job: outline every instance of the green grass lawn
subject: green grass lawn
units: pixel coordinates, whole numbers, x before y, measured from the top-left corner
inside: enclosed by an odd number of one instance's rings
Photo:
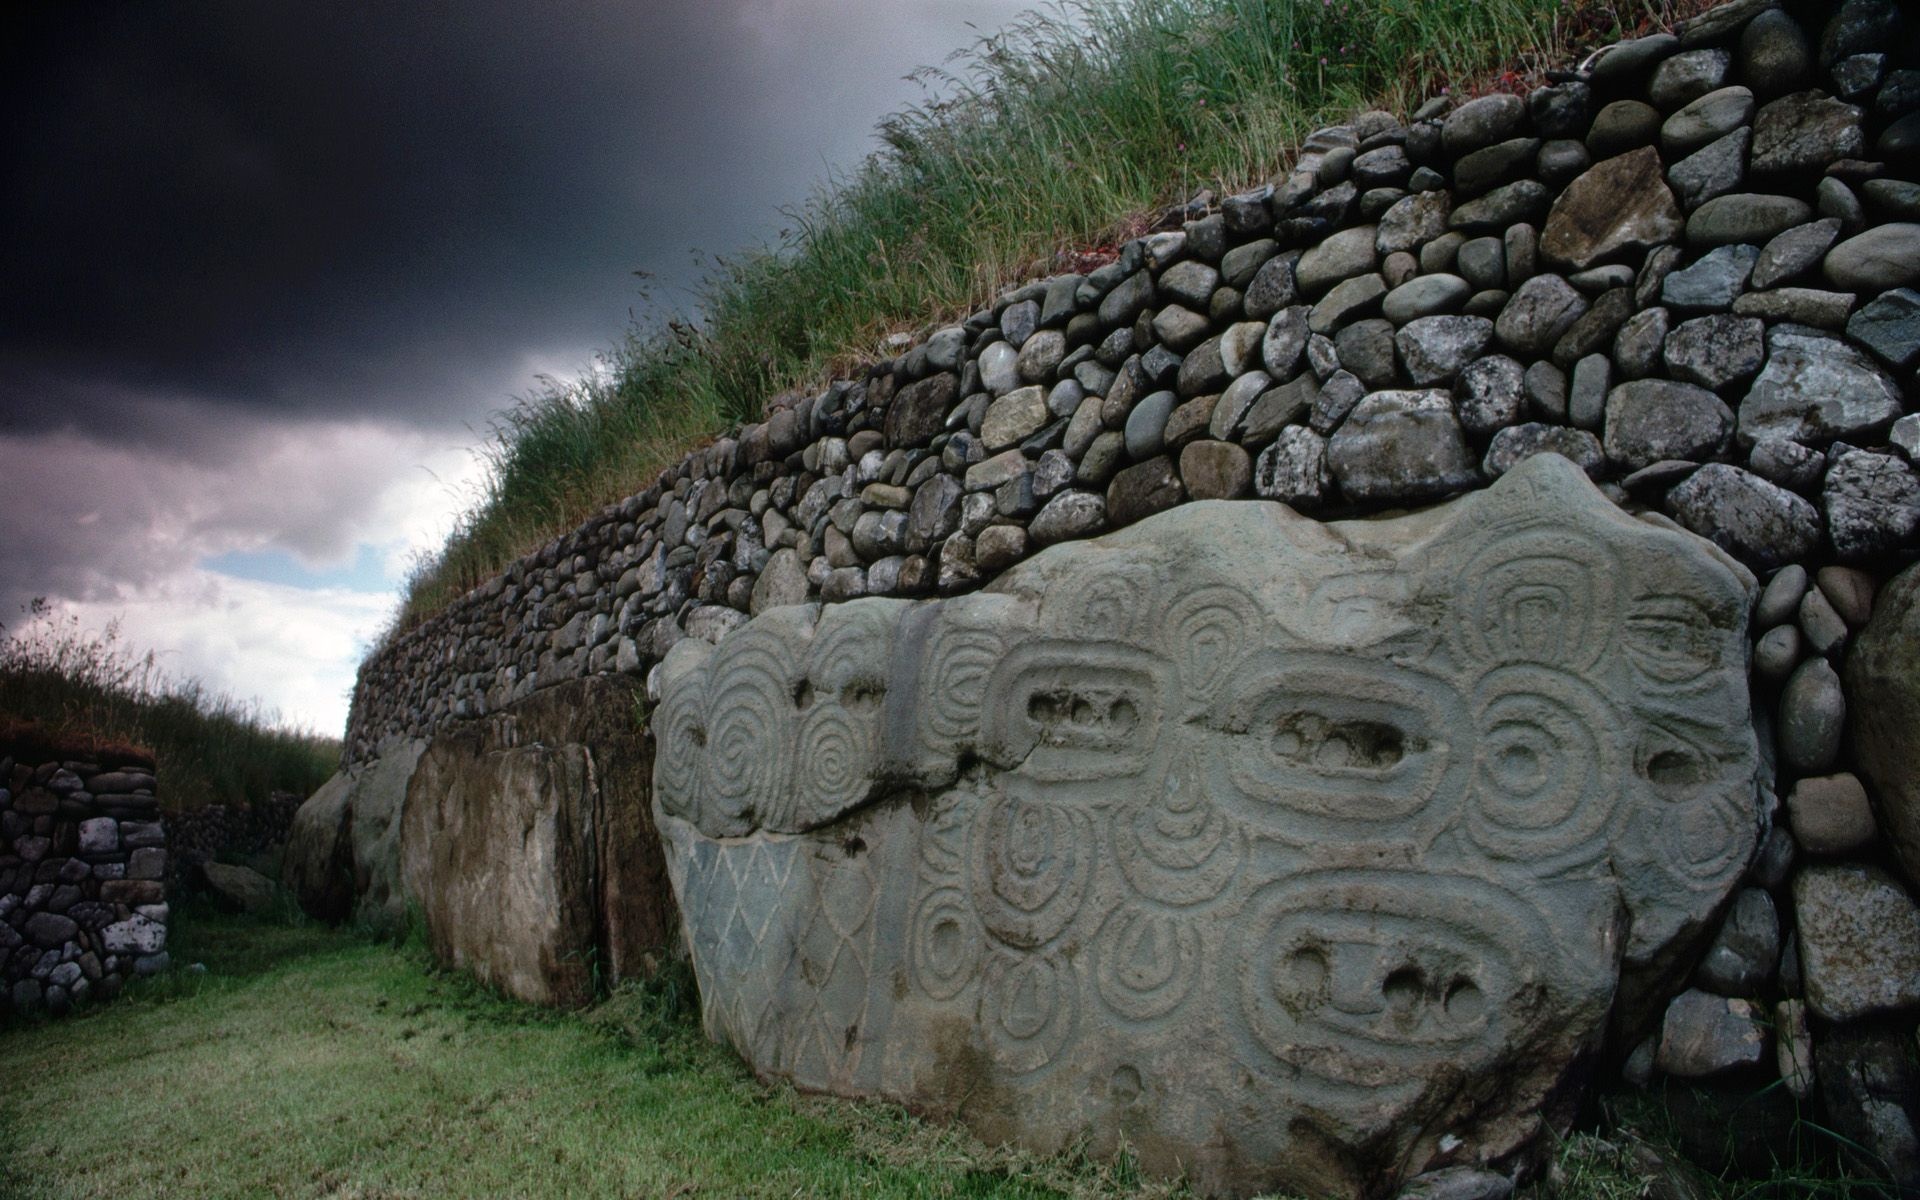
[[[842,1105],[759,1084],[658,996],[620,995],[588,1015],[559,1015],[493,998],[462,977],[428,970],[420,954],[310,925],[273,925],[189,909],[177,921],[174,972],[78,1018],[0,1030],[0,1195],[23,1197],[755,1196],[1026,1197],[1142,1194],[1125,1169],[1024,1158],[976,1146],[958,1132],[930,1127],[887,1105]]]
[[[1182,1186],[1139,1181],[1129,1164],[1031,1156],[981,1145],[958,1130],[927,1124],[894,1107],[809,1097],[754,1081],[729,1052],[702,1039],[687,1009],[686,981],[618,994],[587,1013],[561,1014],[495,998],[461,975],[432,970],[422,952],[312,925],[228,917],[191,904],[176,910],[173,971],[78,1017],[0,1027],[0,1195],[8,1198],[581,1196],[604,1197],[1187,1197]],[[1530,1190],[1540,1200],[1872,1195],[1837,1181],[1805,1178],[1729,1186],[1679,1165],[1664,1139],[1620,1129],[1605,1139],[1578,1133],[1562,1144],[1548,1184]]]

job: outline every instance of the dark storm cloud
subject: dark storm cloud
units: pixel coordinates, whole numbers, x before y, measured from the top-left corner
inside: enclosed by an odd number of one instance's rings
[[[965,21],[991,30],[1022,7],[1005,1],[872,0],[866,3],[688,0],[649,3],[267,4],[36,6],[8,17],[0,57],[0,114],[8,149],[0,176],[0,432],[22,435],[64,426],[93,437],[181,448],[189,435],[152,400],[225,406],[301,419],[364,415],[425,425],[475,420],[530,383],[529,360],[586,353],[617,338],[640,294],[632,269],[654,270],[685,299],[691,247],[725,253],[772,231],[776,205],[802,198],[830,166],[848,166],[869,144],[874,119],[913,93],[898,76],[970,39]]]

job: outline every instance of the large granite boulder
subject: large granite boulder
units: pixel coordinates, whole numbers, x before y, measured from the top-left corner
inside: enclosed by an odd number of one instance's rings
[[[1622,973],[1664,970],[1679,943],[1696,943],[1748,865],[1760,825],[1744,637],[1754,581],[1715,547],[1673,527],[1626,517],[1564,459],[1546,454],[1522,461],[1488,489],[1409,517],[1320,525],[1271,502],[1196,502],[1097,540],[1053,547],[1005,573],[990,591],[926,604],[877,599],[767,611],[719,643],[680,642],[662,667],[654,801],[709,1028],[761,1071],[815,1090],[890,1097],[1044,1151],[1082,1140],[1097,1152],[1129,1142],[1151,1171],[1187,1173],[1204,1191],[1389,1195],[1404,1177],[1454,1164],[1505,1164],[1570,1115],[1573,1080],[1598,1043]]]
[[[401,820],[410,780],[427,742],[410,738],[388,747],[380,757],[350,773],[348,806],[350,812],[349,837],[352,848],[356,898],[353,911],[353,920],[366,927],[393,934],[405,930],[409,919],[408,899],[401,885]]]
[[[405,820],[404,874],[409,891],[420,898],[429,943],[438,961],[463,969],[506,993],[536,1003],[578,1005],[592,998],[593,904],[593,763],[586,748],[573,744],[551,747],[540,743],[490,750],[484,731],[467,726],[436,738],[415,773]]]
[[[674,914],[648,801],[652,761],[637,717],[636,686],[628,680],[599,678],[571,682],[537,693],[489,719],[450,725],[431,742],[408,784],[401,839],[401,871],[408,898],[418,907],[434,955],[521,999],[543,1004],[578,1005],[591,1000],[597,981],[611,983],[642,973],[670,941]]]
[[[303,910],[315,919],[331,923],[343,921],[351,914],[355,895],[352,855],[350,793],[351,774],[344,770],[334,774],[296,810],[288,835],[281,866],[282,881]]]
[[[208,862],[194,868],[195,881],[216,906],[226,911],[259,915],[270,912],[278,901],[279,893],[272,880],[247,866]]]
[[[426,743],[418,740],[394,740],[377,759],[339,771],[300,806],[291,825],[282,868],[283,880],[305,912],[317,919],[334,922],[351,919],[370,928],[388,932],[401,932],[408,919],[407,899],[400,886],[400,819],[408,783]]]
[[[1915,748],[1920,746],[1920,567],[1911,567],[1886,584],[1875,600],[1872,616],[1847,657],[1844,674],[1850,735],[1860,771],[1868,783],[1890,846],[1909,880],[1920,885],[1920,770],[1915,770]]]

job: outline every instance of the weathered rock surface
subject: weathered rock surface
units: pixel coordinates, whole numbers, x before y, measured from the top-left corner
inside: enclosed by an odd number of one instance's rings
[[[1807,867],[1795,878],[1794,897],[1800,952],[1809,1003],[1815,1013],[1831,1021],[1850,1021],[1874,1014],[1920,1006],[1920,909],[1896,880],[1875,868],[1849,865]]]
[[[257,914],[270,912],[277,901],[278,893],[272,880],[247,866],[209,862],[196,869],[207,891],[217,905],[229,911]]]
[[[1413,516],[1320,525],[1271,503],[1194,503],[1099,540],[1052,547],[999,577],[992,591],[923,604],[879,599],[768,611],[719,643],[679,642],[662,668],[654,800],[709,1027],[765,1071],[823,1091],[891,1096],[1044,1151],[1082,1139],[1098,1152],[1127,1137],[1151,1171],[1184,1170],[1203,1189],[1388,1194],[1396,1181],[1459,1158],[1499,1162],[1539,1132],[1542,1101],[1601,1035],[1622,954],[1629,972],[1653,968],[1677,939],[1696,937],[1744,872],[1759,831],[1743,635],[1755,584],[1741,568],[1690,534],[1624,516],[1563,458],[1526,459],[1489,489]]]
[[[1597,164],[1571,183],[1553,205],[1541,236],[1540,250],[1550,263],[1580,271],[1628,250],[1644,250],[1674,241],[1684,229],[1684,218],[1665,180],[1659,152],[1649,145]]]
[[[1328,441],[1327,463],[1342,492],[1351,500],[1407,502],[1437,498],[1477,483],[1479,477],[1447,392],[1436,390],[1376,392],[1363,398]]]
[[[643,960],[668,945],[675,916],[648,801],[652,763],[647,740],[634,721],[636,687],[625,680],[582,680],[538,694],[491,721],[462,723],[432,740],[407,786],[400,867],[406,895],[419,908],[434,955],[519,998],[536,1003],[576,1006],[593,997],[595,966],[608,983],[641,974]]]
[[[313,918],[331,923],[345,920],[351,913],[355,896],[350,819],[350,773],[344,770],[331,777],[297,810],[282,859],[282,880],[303,910]]]
[[[1764,1025],[1753,1005],[1744,999],[1731,999],[1696,989],[1684,992],[1671,1002],[1664,1016],[1656,1062],[1662,1072],[1684,1078],[1704,1077],[1759,1064],[1767,1047]]]
[[[1886,836],[1910,883],[1920,884],[1920,772],[1914,769],[1915,748],[1920,746],[1920,567],[1910,567],[1883,587],[1875,602],[1872,617],[1848,654],[1844,674],[1852,746],[1879,813]]]
[[[1636,380],[1619,386],[1607,396],[1605,406],[1605,449],[1609,459],[1634,470],[1665,460],[1709,460],[1722,450],[1732,435],[1734,420],[1732,411],[1711,392],[1694,384],[1663,380]]]
[[[540,743],[489,750],[483,731],[468,727],[435,739],[415,775],[407,816],[405,874],[410,891],[422,897],[430,944],[439,961],[473,972],[480,980],[528,1002],[575,1005],[591,997],[593,760],[586,748],[574,743],[550,747]]]
[[[1859,1170],[1894,1180],[1903,1199],[1920,1189],[1920,1072],[1915,1066],[1909,1034],[1870,1022],[1825,1031],[1813,1047],[1813,1073],[1822,1104],[1845,1154]]]
[[[1739,434],[1750,442],[1775,437],[1812,442],[1863,436],[1886,427],[1902,413],[1900,389],[1869,356],[1840,339],[1815,330],[1792,325],[1775,325],[1766,332],[1767,364],[1739,406]]]
[[[400,882],[400,825],[408,784],[426,744],[421,740],[408,740],[389,745],[377,760],[338,773],[302,805],[294,820],[283,865],[283,878],[305,911],[319,919],[335,921],[349,917],[373,927],[393,931],[405,928],[408,903]]]
[[[1669,494],[1669,504],[1680,523],[1747,561],[1763,567],[1777,566],[1805,556],[1818,545],[1821,529],[1818,511],[1803,498],[1750,472],[1725,464],[1712,462],[1692,474]]]

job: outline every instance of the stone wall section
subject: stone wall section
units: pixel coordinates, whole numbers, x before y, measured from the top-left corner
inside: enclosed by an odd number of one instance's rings
[[[186,811],[166,813],[163,818],[172,855],[170,880],[178,882],[190,879],[192,871],[224,855],[254,856],[266,854],[286,843],[295,816],[305,797],[295,793],[274,791],[263,801],[231,805],[210,804]]]
[[[1920,360],[1919,74],[1898,59],[1904,20],[1893,3],[1850,3],[1835,17],[1743,0],[1667,34],[1624,45],[1528,94],[1428,102],[1408,121],[1377,111],[1311,135],[1293,168],[1270,186],[1177,213],[1093,273],[1040,280],[817,395],[776,397],[766,421],[735,430],[379,650],[363,665],[347,736],[348,762],[585,674],[645,673],[683,636],[713,640],[763,608],[800,601],[964,593],[1046,544],[1095,535],[1188,499],[1262,497],[1329,519],[1427,503],[1489,482],[1528,454],[1557,451],[1581,465],[1623,503],[1663,512],[1766,571],[1788,562],[1884,565],[1920,546],[1920,488],[1909,459],[1920,446],[1914,367]]]
[[[1920,744],[1912,575],[1887,586],[1920,552],[1920,19],[1891,0],[1820,4],[1733,0],[1675,31],[1609,47],[1526,94],[1434,99],[1407,118],[1375,111],[1312,135],[1288,171],[1254,192],[1188,205],[1093,272],[1038,280],[815,395],[776,397],[764,421],[736,429],[381,649],[362,666],[346,742],[354,764],[585,675],[647,676],[685,638],[716,643],[755,613],[797,603],[958,595],[979,589],[1045,546],[1100,535],[1190,500],[1262,498],[1327,521],[1425,506],[1489,484],[1535,453],[1568,458],[1624,510],[1668,520],[1721,546],[1759,576],[1750,668],[1769,825],[1746,880],[1706,940],[1673,965],[1681,993],[1622,997],[1607,1056],[1626,1075],[1695,1106],[1702,1156],[1762,1156],[1781,1145],[1801,1103],[1894,1177],[1920,1189],[1920,1116],[1913,1050],[1920,995],[1912,745]]]
[[[165,827],[158,813],[157,785],[151,758],[121,751],[27,743],[0,745],[0,1011],[64,1013],[87,1002],[112,998],[129,978],[166,969],[168,851]]]

